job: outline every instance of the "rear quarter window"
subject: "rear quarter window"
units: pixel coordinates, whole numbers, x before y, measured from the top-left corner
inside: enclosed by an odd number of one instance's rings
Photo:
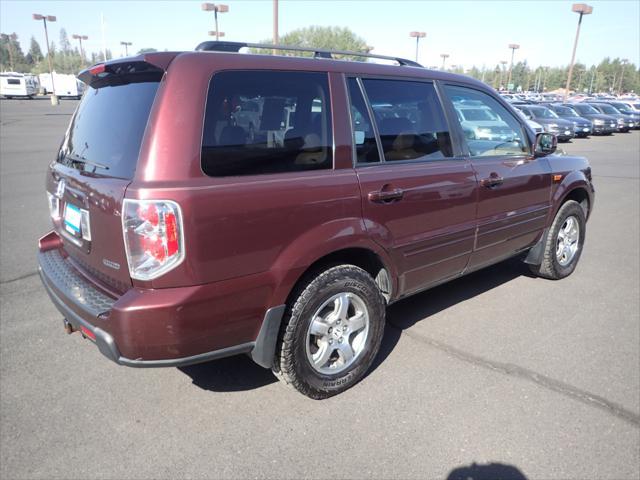
[[[242,71],[228,71],[214,74],[209,85],[204,124],[201,157],[202,172],[210,176],[223,176],[269,174],[333,168],[333,158],[330,101],[327,74],[310,72]]]

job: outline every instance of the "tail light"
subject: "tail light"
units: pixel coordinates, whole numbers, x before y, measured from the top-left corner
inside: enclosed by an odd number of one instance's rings
[[[124,240],[130,274],[132,278],[140,280],[151,280],[159,277],[179,265],[184,260],[184,243],[181,211],[179,205],[172,201],[153,201],[124,199],[122,216]]]

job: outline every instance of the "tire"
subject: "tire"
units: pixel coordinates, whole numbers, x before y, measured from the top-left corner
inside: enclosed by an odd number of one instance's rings
[[[531,272],[541,277],[555,280],[567,277],[574,271],[582,253],[586,232],[586,215],[580,204],[572,200],[568,200],[560,208],[544,240],[544,249],[542,263],[538,265],[530,265]],[[573,233],[570,225],[577,224],[577,239]],[[567,247],[561,249],[561,244]]]
[[[373,278],[365,271],[353,265],[340,265],[328,269],[301,285],[293,295],[284,317],[272,370],[280,380],[312,399],[324,399],[343,392],[361,380],[371,365],[379,350],[384,330],[386,307],[384,299]],[[320,326],[323,333],[317,333]],[[312,323],[316,334],[312,333]]]

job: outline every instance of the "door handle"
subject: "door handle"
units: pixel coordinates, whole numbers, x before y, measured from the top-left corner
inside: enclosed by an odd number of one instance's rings
[[[503,184],[504,182],[504,178],[499,176],[496,174],[491,174],[489,178],[482,179],[480,182],[481,186],[488,188],[492,188]]]
[[[395,200],[399,200],[403,198],[404,193],[403,189],[395,188],[396,189],[375,191],[368,193],[368,200],[372,202],[381,203],[386,203],[391,202]]]

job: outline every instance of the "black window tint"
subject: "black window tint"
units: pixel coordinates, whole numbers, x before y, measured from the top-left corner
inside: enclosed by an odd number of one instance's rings
[[[211,176],[248,175],[299,171],[333,168],[332,139],[327,75],[319,73],[260,71],[229,71],[215,74],[210,82],[205,117],[201,160],[203,172]]]
[[[353,141],[355,148],[357,163],[366,163],[379,162],[380,160],[375,134],[369,113],[361,91],[356,78],[349,78],[348,83],[351,105],[350,104],[353,137]]]
[[[136,78],[118,77],[121,84],[100,86],[99,88],[87,87],[82,100],[74,116],[58,158],[60,163],[81,170],[121,178],[132,179],[136,167],[143,135],[147,124],[149,115],[159,84],[160,72],[156,81],[137,81]]]
[[[441,106],[434,87],[432,83],[389,80],[365,79],[363,83],[370,103],[372,107],[386,161],[421,159],[439,159],[452,156],[452,147],[448,129]]]
[[[525,133],[521,124],[511,112],[491,96],[483,92],[469,88],[447,85],[445,89],[456,110],[471,156],[502,155],[521,155],[530,151]],[[532,114],[527,107],[518,107],[528,119]],[[475,112],[482,111],[482,115],[475,114],[467,115],[469,111]]]
[[[8,80],[7,78],[7,83],[11,85],[20,85],[21,83],[19,79],[17,79],[9,78]]]

